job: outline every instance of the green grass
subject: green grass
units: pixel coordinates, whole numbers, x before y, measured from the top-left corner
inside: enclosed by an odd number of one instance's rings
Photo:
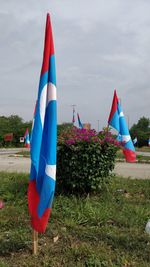
[[[39,234],[39,252],[37,256],[32,256],[32,231],[30,227],[30,219],[28,215],[27,200],[27,192],[28,175],[22,174],[16,174],[0,173],[0,194],[5,204],[4,208],[0,210],[0,267],[29,267],[33,266],[40,267],[83,267],[146,267],[150,266],[150,237],[144,231],[146,222],[150,217],[150,180],[132,180],[119,177],[114,177],[108,188],[98,195],[94,195],[78,198],[74,196],[67,197],[60,195],[55,197],[51,218],[45,234]],[[54,237],[58,237],[57,242],[54,242]]]
[[[144,146],[139,148],[137,147],[136,146],[136,151],[146,152],[150,152],[150,147],[148,146]]]

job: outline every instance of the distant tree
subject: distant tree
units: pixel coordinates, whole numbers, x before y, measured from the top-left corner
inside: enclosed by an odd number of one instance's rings
[[[10,146],[8,145],[16,146],[20,146],[20,142],[19,141],[20,137],[24,135],[26,128],[28,128],[30,133],[31,129],[32,123],[31,121],[27,122],[23,122],[23,119],[17,115],[12,115],[8,117],[2,116],[0,116],[0,146]],[[4,135],[8,133],[13,133],[13,140],[10,144],[10,142],[5,142],[4,139]]]
[[[142,117],[138,120],[137,124],[135,124],[131,127],[130,132],[132,139],[136,137],[137,137],[138,141],[138,146],[147,146],[149,137],[150,135],[150,119],[143,116],[144,117]]]

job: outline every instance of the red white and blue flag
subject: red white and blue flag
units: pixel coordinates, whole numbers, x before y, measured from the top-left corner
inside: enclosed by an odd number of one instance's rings
[[[80,128],[82,129],[83,128],[83,124],[81,122],[79,114],[77,112],[77,115],[79,127]]]
[[[136,160],[136,155],[134,146],[129,132],[125,118],[118,98],[115,89],[110,115],[109,114],[108,124],[118,131],[118,138],[123,144],[123,152],[125,156],[127,162],[135,162]]]
[[[30,148],[30,140],[28,128],[27,128],[24,135],[25,144],[23,145],[27,148]]]
[[[43,57],[43,61],[40,78],[36,108],[33,129],[32,128],[31,154],[31,163],[30,178],[28,190],[28,202],[29,210],[31,217],[31,222],[33,229],[39,232],[44,232],[46,228],[51,211],[52,204],[55,190],[56,176],[56,154],[57,132],[57,113],[56,90],[56,82],[55,61],[53,40],[51,23],[49,14],[47,14],[46,26],[45,33],[45,41]]]

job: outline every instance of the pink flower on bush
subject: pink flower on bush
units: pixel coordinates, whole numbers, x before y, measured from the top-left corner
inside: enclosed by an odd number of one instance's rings
[[[114,138],[110,131],[101,131],[98,133],[93,129],[88,130],[86,129],[81,129],[74,127],[73,127],[69,129],[60,134],[59,139],[58,141],[67,145],[73,145],[78,144],[82,142],[93,143],[97,143],[103,146],[104,144],[116,146],[114,147],[121,147],[122,144]]]

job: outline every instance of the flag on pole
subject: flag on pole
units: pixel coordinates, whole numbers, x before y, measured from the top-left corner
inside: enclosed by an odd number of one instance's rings
[[[79,127],[80,128],[82,129],[83,127],[83,123],[82,125],[78,112],[77,115]]]
[[[75,110],[73,106],[73,115],[72,122],[74,126],[75,120]]]
[[[33,118],[32,123],[32,127],[30,137],[30,144],[32,141],[32,134],[34,126],[35,116],[36,112],[37,100],[34,108]]]
[[[111,109],[108,121],[108,124],[118,131],[118,138],[122,143],[123,141],[123,152],[125,156],[127,162],[135,162],[136,160],[136,158],[135,149],[132,141],[130,135],[125,118],[120,104],[115,90]]]
[[[56,153],[57,131],[57,113],[56,90],[56,82],[55,61],[53,40],[51,23],[49,14],[47,14],[46,26],[45,31],[45,40],[43,58],[43,62],[42,66],[40,79],[38,93],[38,97],[36,107],[34,123],[32,132],[31,153],[31,164],[30,177],[28,191],[28,204],[29,210],[31,217],[31,224],[34,230],[38,232],[44,232],[46,228],[51,211],[52,203],[54,195],[55,190],[56,174]]]
[[[30,140],[28,128],[27,128],[24,135],[25,144],[23,145],[27,148],[30,148]]]

